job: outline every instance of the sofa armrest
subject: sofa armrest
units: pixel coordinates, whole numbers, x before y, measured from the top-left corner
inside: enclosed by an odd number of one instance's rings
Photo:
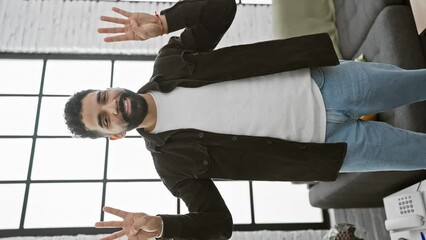
[[[423,180],[426,178],[426,170],[422,170],[420,171],[405,171],[383,172],[357,173],[348,173],[340,174],[335,182],[321,182],[314,185],[309,192],[309,198],[312,206],[324,209],[333,208],[355,208],[378,207],[383,207],[383,197],[387,196],[393,193]]]

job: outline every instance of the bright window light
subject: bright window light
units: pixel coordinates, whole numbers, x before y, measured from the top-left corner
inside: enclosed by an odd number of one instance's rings
[[[102,192],[102,183],[48,183],[44,184],[32,183],[30,189],[28,201],[28,206],[25,219],[24,228],[45,228],[68,227],[93,227],[95,223],[100,220]]]
[[[309,202],[308,190],[305,184],[297,185],[286,182],[253,182],[253,191],[255,214],[255,223],[296,223],[319,222],[323,222],[322,213],[321,209],[312,207]]]
[[[135,92],[145,84],[148,82],[152,74],[153,67],[154,63],[153,61],[115,61],[114,66],[114,78],[113,87],[117,87],[126,88]]]
[[[151,215],[164,214],[177,214],[177,200],[167,189],[162,182],[130,182],[128,183],[107,183],[106,204],[108,206],[131,212],[143,212]],[[105,220],[108,220],[121,219],[110,214],[105,214]]]
[[[105,159],[105,139],[95,139],[97,140],[87,139],[68,138],[62,139],[56,138],[50,139],[38,139],[36,145],[31,180],[47,180],[98,179],[102,179]]]
[[[67,128],[63,115],[64,115],[64,107],[69,97],[42,97],[41,107],[39,125],[37,134],[43,136],[47,135],[52,136],[52,135],[61,136],[72,136],[71,132]]]
[[[145,147],[145,141],[141,138],[125,138],[115,141],[110,141],[109,147],[108,168],[108,179],[160,179],[156,171],[154,166],[152,157],[149,151]]]
[[[0,205],[0,229],[18,229],[20,224],[21,215],[25,189],[25,184],[1,184],[0,187],[1,204]]]
[[[46,68],[46,73],[43,92],[45,94],[59,94],[70,95],[82,90],[89,89],[104,89],[110,87],[111,71],[111,61],[83,60],[48,60]]]
[[[38,101],[38,97],[0,97],[0,108],[2,111],[2,116],[0,119],[0,135],[33,135],[34,133],[35,120],[37,108]]]
[[[0,139],[0,180],[26,180],[27,178],[29,162],[31,152],[32,142],[33,142],[31,138],[7,138],[3,139]],[[0,195],[1,197],[6,195]]]
[[[43,64],[43,60],[38,60],[4,59],[0,59],[0,71],[2,74],[1,83],[0,94],[38,94],[40,87]]]
[[[250,224],[251,222],[250,204],[249,181],[215,181],[215,184],[219,190],[227,205],[233,217],[234,223],[239,224]]]

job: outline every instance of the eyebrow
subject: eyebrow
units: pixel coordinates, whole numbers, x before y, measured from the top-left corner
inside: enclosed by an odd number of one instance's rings
[[[101,98],[100,100],[101,96],[101,93],[100,95],[101,91],[98,91],[96,95],[97,104],[98,102],[100,105],[101,102]]]

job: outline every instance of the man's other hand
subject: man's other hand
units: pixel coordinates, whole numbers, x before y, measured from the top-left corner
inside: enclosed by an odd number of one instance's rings
[[[104,38],[105,43],[106,42],[127,41],[132,40],[147,40],[147,39],[159,36],[167,32],[167,24],[166,20],[165,15],[157,16],[142,12],[138,13],[127,12],[127,11],[114,7],[113,6],[112,10],[117,13],[125,17],[126,18],[120,18],[105,16],[100,16],[102,21],[114,23],[124,25],[119,27],[101,28],[97,29],[99,33],[114,34],[119,34],[114,36]]]
[[[112,240],[127,235],[129,240],[144,240],[151,239],[157,237],[161,234],[162,230],[162,221],[161,217],[155,216],[151,216],[147,214],[143,213],[132,213],[109,207],[104,207],[103,211],[117,216],[122,218],[122,221],[108,221],[98,222],[94,225],[99,228],[123,228],[121,230],[103,238],[100,240]]]

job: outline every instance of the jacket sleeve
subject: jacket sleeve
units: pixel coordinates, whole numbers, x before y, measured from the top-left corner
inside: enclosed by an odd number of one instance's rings
[[[170,162],[178,164],[182,160],[178,159],[180,154],[173,155],[163,152],[161,153],[153,153],[154,161],[157,170],[163,182],[172,194],[177,197],[182,199],[188,207],[189,213],[184,215],[170,215],[158,214],[163,220],[163,230],[162,239],[166,239],[170,238],[177,239],[229,239],[232,234],[232,230],[233,226],[232,217],[225,203],[218,190],[211,179],[202,179],[192,176],[188,176],[181,174],[177,166],[168,164]],[[161,154],[161,160],[157,159]]]
[[[166,17],[169,33],[181,29],[185,29],[180,35],[180,37],[172,37],[167,45],[162,48],[162,50],[170,48],[179,48],[185,50],[200,52],[209,51],[213,50],[216,46],[233,21],[236,11],[236,5],[235,0],[184,0],[178,2],[172,7],[161,12]]]

